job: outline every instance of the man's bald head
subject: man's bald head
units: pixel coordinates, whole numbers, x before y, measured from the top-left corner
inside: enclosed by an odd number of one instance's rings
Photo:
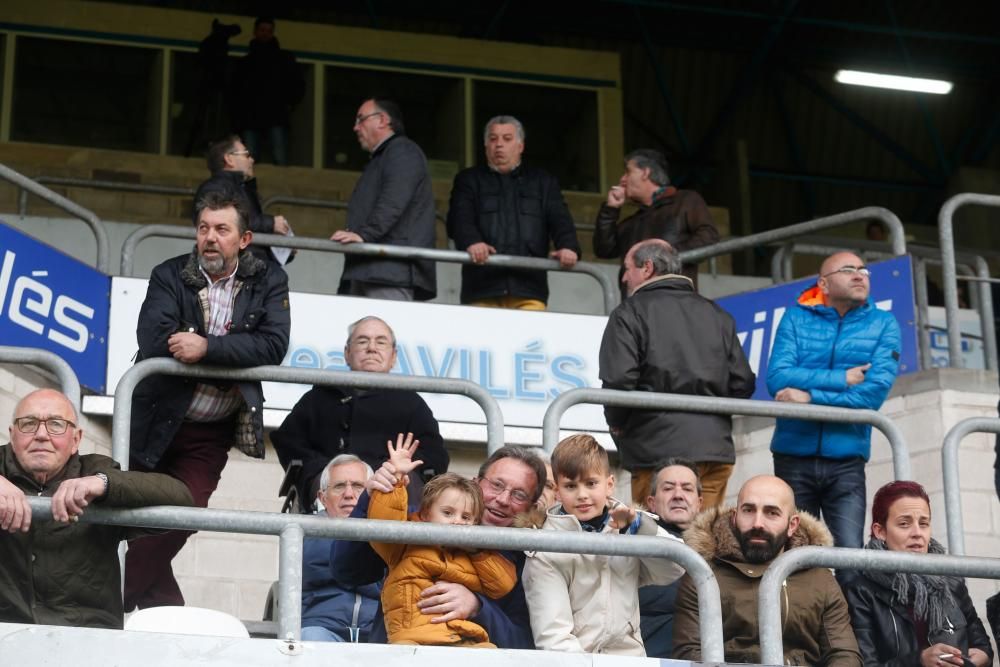
[[[787,541],[796,531],[799,525],[799,517],[795,506],[794,493],[789,485],[776,476],[762,475],[749,479],[740,490],[737,504],[732,521],[732,530],[748,563],[761,563],[770,561],[782,551]]]
[[[759,475],[750,479],[741,487],[738,497],[738,506],[746,499],[753,498],[767,499],[768,503],[778,505],[791,515],[795,513],[794,491],[784,480],[772,475]]]
[[[864,261],[859,257],[853,253],[847,252],[838,252],[826,258],[823,262],[820,269],[820,276],[824,276],[846,265],[858,267],[864,266]]]
[[[824,304],[837,310],[841,317],[847,312],[866,303],[870,293],[870,283],[867,268],[861,258],[851,252],[839,252],[830,256],[822,263],[817,285],[823,297]]]
[[[82,434],[77,422],[77,412],[66,396],[57,390],[41,389],[32,392],[23,398],[16,406],[9,429],[10,442],[16,459],[22,468],[35,479],[37,483],[43,485],[61,472],[70,458],[78,452]]]
[[[29,393],[20,400],[15,407],[14,414],[14,418],[18,417],[26,406],[33,406],[37,403],[43,402],[61,405],[62,412],[69,419],[78,423],[78,416],[75,408],[70,400],[61,392],[55,389],[43,388]]]

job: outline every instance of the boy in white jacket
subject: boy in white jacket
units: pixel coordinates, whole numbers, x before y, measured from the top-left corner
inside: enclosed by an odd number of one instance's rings
[[[538,649],[645,656],[639,621],[638,587],[651,584],[666,585],[683,575],[683,569],[672,561],[662,558],[529,552],[522,576],[535,644]],[[653,515],[630,508],[610,496],[615,484],[606,452],[591,435],[575,435],[561,441],[554,450],[551,463],[557,486],[557,504],[547,512],[543,529],[628,535],[637,534],[676,539],[658,526]]]

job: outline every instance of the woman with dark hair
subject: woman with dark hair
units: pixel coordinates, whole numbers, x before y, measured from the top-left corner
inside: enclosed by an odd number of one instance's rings
[[[845,591],[858,644],[866,666],[881,665],[900,667],[950,665],[982,667],[992,664],[993,654],[987,634],[974,608],[963,579],[958,577],[863,570],[844,585]],[[919,483],[908,481],[894,481],[880,488],[873,499],[871,537],[865,548],[874,550],[907,551],[914,553],[945,553],[943,546],[931,537],[931,519],[928,495]]]

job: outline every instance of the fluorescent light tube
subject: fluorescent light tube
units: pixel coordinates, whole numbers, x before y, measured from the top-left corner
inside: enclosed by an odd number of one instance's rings
[[[936,94],[948,94],[952,89],[953,85],[950,81],[921,78],[848,70],[838,70],[834,77],[836,81],[846,84]]]

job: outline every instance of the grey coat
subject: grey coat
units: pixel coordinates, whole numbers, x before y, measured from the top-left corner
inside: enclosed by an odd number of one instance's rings
[[[435,248],[435,214],[433,194],[426,159],[420,147],[409,138],[397,134],[385,140],[375,151],[352,192],[347,215],[347,230],[357,233],[367,243],[372,243],[429,248]],[[404,260],[346,255],[342,282],[353,280],[388,285],[414,288],[416,300],[428,300],[436,297],[436,279],[434,263],[428,260]]]

